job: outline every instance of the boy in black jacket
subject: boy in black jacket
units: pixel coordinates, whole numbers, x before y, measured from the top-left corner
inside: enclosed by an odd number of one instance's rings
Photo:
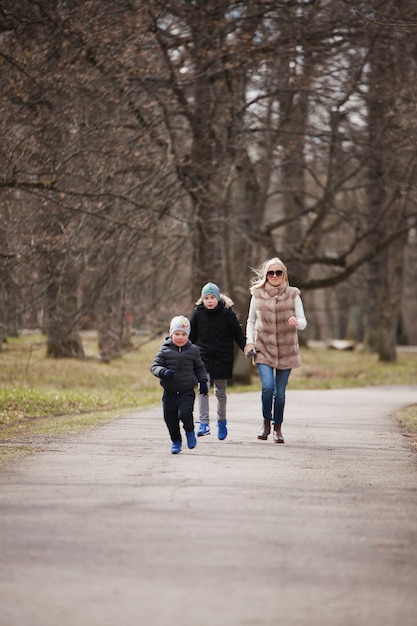
[[[187,440],[188,448],[194,448],[197,442],[194,430],[193,412],[195,399],[195,386],[200,383],[199,392],[207,395],[208,391],[207,380],[207,374],[198,348],[189,341],[190,323],[185,316],[176,316],[171,320],[169,334],[159,350],[151,367],[151,373],[160,379],[160,383],[164,389],[162,399],[164,419],[172,441],[171,454],[181,453],[182,443],[180,428],[180,421],[182,421]]]
[[[214,392],[217,402],[217,435],[219,440],[224,440],[228,433],[227,428],[226,409],[227,397],[226,392],[228,379],[232,378],[234,350],[234,341],[243,352],[246,343],[246,339],[236,315],[232,308],[234,302],[227,296],[220,293],[220,289],[216,284],[209,282],[202,289],[201,295],[191,316],[191,325],[190,340],[199,347],[202,359],[208,374],[208,384],[212,383],[214,387]],[[202,436],[210,434],[209,416],[209,401],[208,394],[199,396],[199,404],[200,424],[196,436]]]

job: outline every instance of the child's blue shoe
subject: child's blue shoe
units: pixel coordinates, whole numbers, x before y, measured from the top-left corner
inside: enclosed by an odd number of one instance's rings
[[[177,454],[181,452],[182,445],[180,440],[176,442],[173,442],[171,448],[171,453],[173,454]]]
[[[198,437],[208,435],[210,434],[210,429],[209,424],[201,421],[198,429],[197,434]]]
[[[228,432],[227,427],[227,420],[221,420],[223,421],[218,421],[218,439],[220,440],[224,440],[227,436]]]
[[[194,430],[193,431],[187,432],[186,431],[187,442],[188,448],[191,449],[195,448],[197,444],[197,441]]]

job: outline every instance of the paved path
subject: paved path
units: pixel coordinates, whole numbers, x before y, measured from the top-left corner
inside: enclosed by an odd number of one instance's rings
[[[256,440],[259,424],[259,394],[229,394],[229,438],[220,443],[214,434],[198,440],[197,448],[172,457],[160,408],[125,416],[81,437],[47,445],[44,452],[9,465],[0,472],[0,626],[324,626],[417,626],[417,461],[392,414],[399,408],[417,401],[417,386],[325,391],[288,391],[284,446]]]

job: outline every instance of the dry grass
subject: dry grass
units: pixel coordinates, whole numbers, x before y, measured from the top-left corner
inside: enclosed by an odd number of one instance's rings
[[[403,426],[405,430],[405,434],[409,439],[410,445],[413,451],[417,453],[417,405],[413,405],[402,410],[397,413],[397,417]]]

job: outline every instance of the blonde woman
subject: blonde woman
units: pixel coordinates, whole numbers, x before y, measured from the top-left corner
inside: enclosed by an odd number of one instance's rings
[[[262,385],[262,404],[263,426],[257,438],[266,441],[271,431],[271,420],[274,424],[273,437],[274,443],[284,443],[282,432],[282,425],[284,414],[286,388],[292,368],[300,367],[300,356],[297,330],[304,330],[307,325],[299,289],[289,285],[287,269],[281,258],[275,257],[264,262],[262,266],[256,270],[250,291],[252,296],[247,321],[245,355],[250,356],[254,353],[254,361],[259,373]]]

